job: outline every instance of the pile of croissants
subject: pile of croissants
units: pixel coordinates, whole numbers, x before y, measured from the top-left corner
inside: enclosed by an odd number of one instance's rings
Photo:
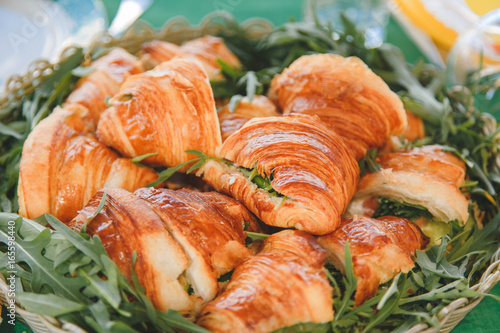
[[[425,135],[422,120],[406,111],[398,96],[358,58],[327,54],[304,55],[274,78],[267,94],[242,99],[233,112],[224,100],[215,100],[209,81],[222,79],[218,58],[234,68],[242,65],[219,37],[205,36],[179,46],[163,41],[147,42],[135,57],[118,47],[91,63],[92,72],[79,80],[70,96],[33,130],[24,144],[18,191],[21,215],[31,219],[48,212],[78,231],[89,218],[86,233],[99,236],[110,257],[125,276],[130,277],[133,252],[137,254],[134,270],[154,306],[163,311],[173,309],[212,332],[267,332],[304,322],[324,323],[333,320],[332,289],[324,271],[326,261],[344,272],[344,247],[348,240],[355,275],[358,280],[355,301],[356,307],[376,294],[379,285],[412,268],[416,250],[425,249],[430,240],[419,228],[431,223],[455,220],[462,224],[468,219],[468,200],[460,191],[465,175],[465,166],[459,159],[435,145],[409,149],[401,149],[401,138],[410,142]],[[196,150],[212,158],[198,168],[194,183],[181,184],[168,180],[155,187],[146,187],[159,177],[154,168],[174,167],[195,158],[188,150]],[[415,221],[393,216],[372,217],[379,204],[380,197],[425,207],[434,218]],[[380,169],[361,176],[358,162],[372,148],[378,148]],[[267,233],[268,238],[248,244],[247,232]],[[139,166],[132,159],[146,154]],[[105,205],[96,214],[105,193]],[[261,186],[257,180],[267,180],[266,186]],[[191,165],[186,165],[179,173],[186,172]],[[220,278],[230,274],[229,282]]]

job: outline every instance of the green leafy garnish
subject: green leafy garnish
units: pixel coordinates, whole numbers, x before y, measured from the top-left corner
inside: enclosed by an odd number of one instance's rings
[[[433,216],[428,210],[428,209],[420,205],[411,204],[406,202],[401,202],[388,198],[382,197],[378,198],[379,206],[373,215],[374,218],[391,215],[406,218],[414,222],[418,218],[423,217],[429,220],[432,220]]]
[[[360,177],[362,177],[366,172],[366,168],[368,168],[370,172],[376,172],[381,170],[381,168],[380,164],[376,161],[377,153],[377,149],[369,149],[365,155],[358,163],[360,171]]]
[[[149,157],[158,155],[158,153],[148,153],[146,154],[142,154],[144,155],[137,156],[131,159],[131,162],[137,165],[138,166],[142,167],[146,167],[147,166],[140,162],[144,161],[142,160],[149,158]]]
[[[54,230],[46,228],[36,222],[22,218],[14,214],[0,213],[0,245],[9,243],[10,237],[14,238],[16,251],[15,264],[9,264],[6,246],[0,246],[0,264],[4,275],[14,273],[21,289],[16,290],[16,296],[21,305],[30,311],[43,315],[54,316],[75,324],[89,331],[110,332],[120,331],[127,332],[140,332],[152,330],[164,332],[170,332],[176,329],[204,333],[208,331],[188,321],[175,311],[161,312],[153,307],[150,300],[145,296],[133,269],[133,284],[129,283],[108,256],[98,237],[91,237],[83,233],[76,233],[50,215],[45,215],[44,219]],[[76,262],[81,263],[75,270],[77,274],[71,274],[71,268]]]
[[[208,160],[215,160],[223,163],[227,165],[231,165],[231,163],[222,159],[208,156],[201,152],[196,150],[187,150],[184,152],[191,154],[197,155],[198,157],[182,163],[174,167],[169,168],[160,172],[157,180],[151,183],[146,185],[146,187],[154,187],[167,180],[176,172],[185,167],[191,164],[193,165],[185,172],[188,174],[198,169],[204,165]]]
[[[270,196],[285,197],[284,195],[278,192],[272,187],[271,183],[275,174],[268,175],[270,176],[264,175],[265,176],[260,175],[257,167],[252,169],[240,167],[240,171],[252,182],[256,184],[260,188],[266,190]]]

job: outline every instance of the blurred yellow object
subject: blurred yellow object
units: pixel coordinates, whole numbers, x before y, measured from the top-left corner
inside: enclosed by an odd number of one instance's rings
[[[491,11],[495,9],[500,8],[500,0],[465,0],[465,1],[472,11],[474,11],[477,15],[482,16]]]
[[[428,11],[420,0],[392,0],[398,5],[402,11],[412,22],[416,26],[422,30],[433,39],[434,42],[440,46],[448,50],[450,49],[458,35],[458,33],[445,25]],[[478,0],[470,0],[474,2]]]

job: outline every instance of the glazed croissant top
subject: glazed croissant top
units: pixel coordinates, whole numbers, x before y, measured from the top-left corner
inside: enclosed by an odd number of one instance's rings
[[[355,195],[349,206],[347,214],[352,215],[371,215],[378,207],[369,207],[367,203],[371,198],[384,197],[390,198],[395,200],[425,207],[439,221],[446,222],[457,219],[462,224],[468,219],[468,201],[458,188],[464,184],[465,166],[463,162],[449,152],[444,152],[440,146],[432,145],[398,152],[390,153],[377,158],[382,168],[380,171],[369,173],[361,178]]]
[[[459,158],[448,152],[442,151],[442,147],[437,145],[431,145],[427,146],[417,147],[411,149],[387,154],[377,158],[377,160],[383,169],[391,169],[394,171],[412,171],[433,176],[439,178],[460,188],[464,183],[465,173],[465,164]]]
[[[203,308],[196,323],[216,333],[229,332],[271,332],[283,327],[306,322],[324,323],[333,320],[332,289],[322,269],[325,261],[326,255],[313,238],[305,232],[286,230],[272,235],[264,241],[263,249],[256,256],[252,257],[236,268],[228,285],[218,297]]]
[[[377,219],[355,216],[351,218],[343,218],[341,226],[332,233],[318,238],[318,243],[328,252],[328,261],[340,270],[345,272],[344,253],[345,242],[349,241],[349,247],[352,257],[353,271],[358,280],[355,297],[356,307],[377,293],[379,284],[387,282],[400,272],[408,272],[414,265],[415,251],[424,249],[428,243],[428,239],[423,235],[419,228],[407,219],[390,216],[385,216]]]
[[[120,48],[114,48],[107,54],[92,63],[91,66],[95,70],[79,80],[74,91],[70,94],[65,102],[66,105],[78,104],[86,108],[88,113],[84,118],[96,127],[100,116],[107,107],[106,102],[106,98],[115,95],[119,90],[120,85],[131,75],[143,72],[144,70],[140,62],[132,55]]]
[[[213,96],[206,72],[195,59],[175,59],[158,66],[153,70],[130,77],[122,86],[119,93],[110,100],[112,105],[102,116],[98,124],[97,135],[101,141],[117,150],[123,155],[129,157],[134,157],[150,153],[158,154],[148,158],[143,162],[152,164],[172,167],[194,158],[183,151],[191,149],[198,150],[210,156],[215,155],[215,150],[221,143],[220,130]]]
[[[70,221],[95,193],[104,186],[117,187],[133,190],[156,180],[157,176],[153,170],[136,166],[127,159],[122,158],[88,134],[89,130],[79,113],[79,108],[71,107],[71,111],[57,107],[52,114],[37,125],[27,138],[23,148],[23,154],[20,166],[20,175],[18,188],[19,202],[19,214],[28,218],[35,218],[45,213],[49,213],[64,222]]]
[[[220,59],[232,67],[238,68],[242,65],[239,60],[226,46],[221,38],[206,35],[203,37],[192,40],[185,43],[180,47],[174,44],[157,40],[144,44],[142,50],[143,55],[141,58],[146,67],[153,67],[165,61],[171,60],[176,57],[193,57],[200,61],[207,72],[210,80],[216,79],[221,77],[220,73],[220,67],[216,59]]]
[[[251,252],[244,245],[246,235],[243,230],[245,223],[255,225],[256,221],[246,209],[235,200],[218,193],[203,193],[187,190],[176,191],[164,189],[143,188],[131,193],[124,190],[105,188],[97,194],[71,223],[78,231],[95,212],[105,192],[106,202],[99,214],[87,224],[87,233],[99,236],[108,254],[125,276],[130,277],[132,255],[135,250],[137,257],[135,270],[147,296],[151,298],[155,306],[162,311],[170,309],[177,310],[191,319],[206,302],[214,298],[218,290],[218,277],[231,270],[245,259]]]
[[[330,130],[316,118],[304,115],[295,116],[258,118],[252,119],[225,141],[219,152],[219,156],[237,165],[230,167],[221,162],[210,160],[199,171],[204,173],[204,179],[218,191],[229,194],[240,201],[266,224],[275,226],[300,229],[315,234],[327,234],[339,226],[341,216],[354,192],[359,173],[359,167],[340,137]],[[260,189],[245,176],[238,167],[257,168],[259,176],[271,178],[271,185],[274,190],[285,197],[271,197],[265,189]]]
[[[392,136],[400,136],[406,127],[407,122],[404,108],[402,103],[396,94],[392,92],[385,82],[368,68],[360,59],[353,57],[345,58],[341,56],[332,54],[314,54],[300,57],[279,75],[273,78],[269,92],[270,98],[278,104],[285,114],[303,114],[316,115],[343,137],[347,145],[355,155],[356,159],[363,157],[368,149],[381,146]]]
[[[252,101],[250,103],[247,97],[242,98],[242,99],[231,113],[228,104],[218,110],[218,115],[222,137],[222,141],[225,141],[229,136],[240,128],[252,118],[261,117],[276,117],[281,115],[276,111],[276,107],[266,96],[258,95],[253,97]]]

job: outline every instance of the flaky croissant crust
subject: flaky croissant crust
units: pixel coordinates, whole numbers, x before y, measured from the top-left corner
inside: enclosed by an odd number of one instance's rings
[[[221,295],[211,302],[203,309],[197,322],[201,326],[215,332],[270,332],[285,326],[289,326],[302,322],[314,322],[318,323],[327,322],[333,320],[332,289],[323,270],[326,255],[313,238],[305,232],[286,230],[272,235],[265,240],[262,250],[256,256],[252,257],[236,268],[229,283]]]
[[[220,130],[212,91],[206,73],[197,61],[192,59],[175,59],[157,66],[154,70],[130,77],[122,86],[119,93],[111,99],[112,105],[102,116],[98,124],[97,135],[101,141],[117,150],[124,156],[133,157],[151,153],[158,153],[146,159],[144,163],[167,166],[172,167],[196,157],[184,152],[190,149],[198,150],[210,156],[215,155],[215,150],[221,143]],[[187,167],[180,171],[187,171]]]
[[[443,152],[441,147],[432,145],[384,155],[377,159],[383,168],[379,171],[367,174],[360,179],[355,195],[347,210],[347,215],[363,215],[362,203],[369,198],[387,197],[395,200],[425,207],[437,220],[445,222],[456,220],[460,223],[465,223],[469,216],[467,199],[461,192],[459,188],[464,183],[465,169],[464,163],[448,152]]]
[[[251,103],[248,98],[244,97],[238,104],[235,109],[231,112],[228,105],[221,107],[218,111],[218,115],[221,131],[222,141],[224,141],[233,133],[242,127],[247,122],[251,119],[258,117],[279,117],[281,114],[277,112],[276,107],[268,98],[262,95],[253,96]]]
[[[207,35],[187,42],[180,46],[168,42],[156,40],[144,44],[142,48],[142,53],[141,60],[146,68],[151,68],[163,62],[171,60],[175,58],[195,58],[200,61],[203,67],[211,80],[223,78],[220,72],[220,66],[217,60],[222,60],[231,67],[238,68],[241,66],[239,59],[227,48],[222,38]]]
[[[75,89],[68,97],[65,102],[65,107],[71,105],[77,104],[87,109],[87,113],[84,119],[96,127],[101,114],[107,109],[106,99],[116,94],[119,90],[120,86],[129,76],[143,72],[144,70],[140,62],[132,55],[123,49],[119,48],[114,48],[107,54],[95,61],[90,65],[94,70],[89,74],[78,81]]]
[[[352,149],[357,159],[363,157],[367,149],[381,146],[392,136],[400,136],[406,127],[407,122],[404,107],[397,94],[393,93],[384,81],[370,70],[360,59],[353,57],[345,58],[341,56],[332,54],[316,54],[301,57],[295,61],[281,74],[274,77],[268,94],[281,108],[284,114],[302,114],[317,115],[327,124],[346,140],[346,145]]]
[[[226,140],[218,153],[220,157],[246,168],[257,168],[260,175],[272,176],[271,187],[286,198],[270,197],[266,191],[258,188],[234,168],[227,167],[222,162],[209,161],[199,172],[204,172],[204,179],[220,192],[227,193],[236,198],[268,225],[297,228],[315,234],[323,234],[333,231],[340,223],[340,218],[354,192],[359,175],[359,167],[340,137],[331,131],[316,118],[303,115],[296,116],[257,118],[251,120]]]
[[[80,115],[82,108],[73,106],[69,110],[58,108],[48,117],[38,124],[28,137],[23,148],[23,155],[20,166],[20,176],[18,190],[20,208],[19,214],[28,218],[34,218],[46,213],[50,213],[62,221],[67,222],[72,219],[78,210],[82,208],[93,195],[104,186],[119,187],[131,190],[141,187],[157,179],[156,173],[148,168],[141,168],[135,165],[128,160],[120,157],[114,152],[99,142],[91,135],[89,127]]]
[[[105,188],[97,193],[69,225],[79,231],[86,222],[86,230],[90,235],[99,235],[109,256],[117,265],[122,273],[130,279],[133,252],[137,251],[136,271],[140,282],[145,288],[146,295],[152,299],[155,306],[162,311],[170,309],[177,310],[192,319],[204,304],[215,297],[219,289],[217,279],[241,263],[252,252],[244,246],[246,237],[244,226],[248,223],[254,230],[256,222],[253,216],[236,200],[215,192],[202,193],[189,190],[180,190],[176,191],[165,189],[143,188],[132,193],[116,188]],[[106,193],[106,200],[101,212],[96,212],[104,193]],[[189,285],[193,290],[193,294],[188,293]]]
[[[343,218],[341,226],[332,233],[318,238],[318,243],[328,252],[328,261],[339,269],[345,272],[344,261],[344,245],[348,241],[353,264],[353,271],[358,280],[355,297],[355,305],[359,305],[376,294],[379,284],[387,282],[400,272],[408,272],[414,265],[415,251],[424,249],[429,240],[422,234],[419,228],[407,219],[391,216],[386,216],[376,219],[359,216],[348,218]]]

